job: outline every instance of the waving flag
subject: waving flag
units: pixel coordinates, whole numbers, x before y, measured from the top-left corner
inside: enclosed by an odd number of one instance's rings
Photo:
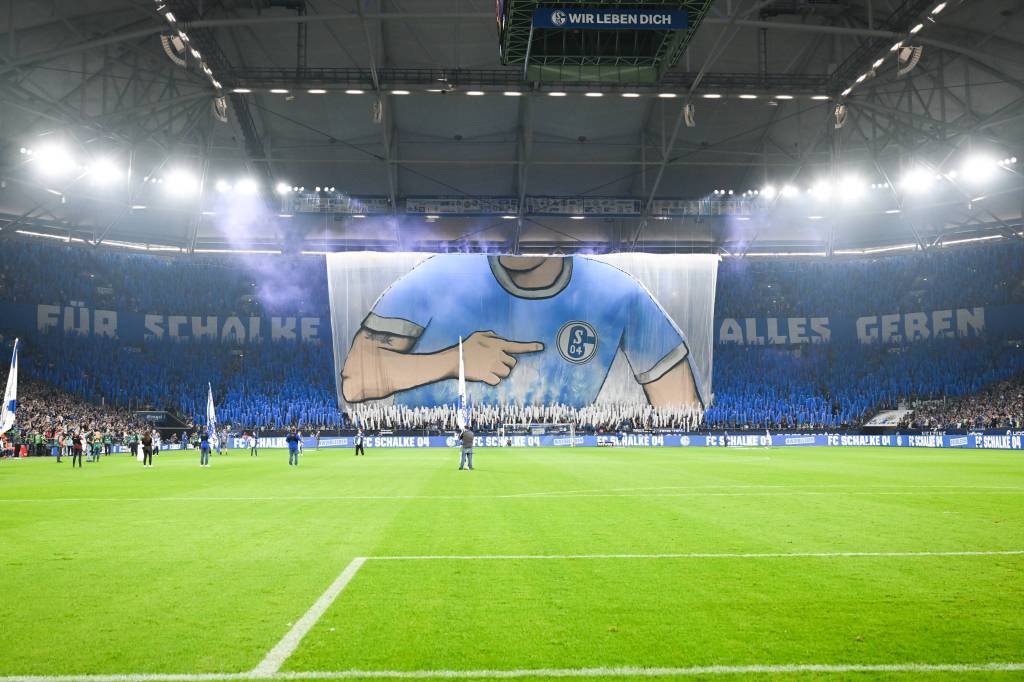
[[[214,402],[212,392],[212,387],[208,382],[208,398],[207,403],[206,426],[211,449],[217,449],[219,446],[219,437],[217,431],[217,420],[215,412]]]
[[[11,363],[2,408],[2,413],[0,413],[0,433],[5,433],[14,426],[17,403],[17,377],[19,340],[15,339]]]
[[[468,415],[465,374],[462,341],[461,335],[459,338],[459,364],[458,387],[458,406],[456,416],[456,422],[459,429],[463,430],[467,427]]]

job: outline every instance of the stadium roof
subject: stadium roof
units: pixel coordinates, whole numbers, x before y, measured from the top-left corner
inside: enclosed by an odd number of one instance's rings
[[[485,0],[54,0],[10,5],[0,18],[0,138],[4,145],[0,215],[0,238],[19,231],[118,244],[151,244],[184,249],[333,250],[341,249],[666,250],[827,253],[888,248],[921,248],[970,238],[1021,238],[1024,206],[1024,5],[1017,0],[745,0],[675,3],[707,11],[654,79],[622,68],[530,70],[499,56],[499,27],[515,7],[628,7],[631,2],[496,3]],[[629,35],[612,41],[575,37],[606,64],[630,64]],[[241,177],[254,179],[260,192],[251,195]],[[188,184],[202,182],[202,198]]]

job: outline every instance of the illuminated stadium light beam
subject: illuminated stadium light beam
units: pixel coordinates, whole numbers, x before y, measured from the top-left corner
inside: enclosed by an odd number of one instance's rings
[[[219,193],[226,193],[232,190],[232,186],[230,183],[223,179],[218,179],[215,184],[215,190]]]
[[[250,196],[256,194],[259,190],[259,183],[254,178],[246,177],[237,181],[235,185],[235,190],[241,194]]]
[[[122,168],[115,163],[112,159],[106,158],[100,158],[93,162],[88,169],[88,174],[90,182],[95,185],[101,186],[110,185],[118,182],[123,178],[124,174]]]
[[[904,173],[900,179],[899,183],[899,187],[905,192],[913,194],[920,194],[928,191],[934,182],[934,174],[922,167],[917,167],[909,170]]]
[[[784,198],[791,198],[795,197],[799,195],[799,190],[796,186],[789,184],[784,185],[781,191],[781,196]]]
[[[960,174],[965,182],[973,184],[979,184],[991,179],[998,168],[997,162],[992,158],[982,155],[973,155],[966,158],[963,162],[960,169]]]
[[[55,178],[65,176],[74,171],[77,167],[75,160],[68,149],[58,144],[48,144],[35,151],[34,156],[34,163],[39,172],[48,177]]]
[[[186,196],[191,195],[197,192],[199,188],[199,180],[195,174],[185,169],[177,168],[170,171],[165,177],[165,190],[169,195],[178,196]]]
[[[828,180],[819,180],[811,187],[810,192],[816,199],[824,201],[830,199],[833,194],[833,186]]]
[[[863,179],[855,175],[844,175],[839,181],[838,186],[838,194],[841,201],[854,201],[862,197],[866,190],[866,184]]]
[[[284,195],[289,193],[292,191],[292,187],[288,183],[282,182],[278,182],[275,188],[276,193],[280,195]]]

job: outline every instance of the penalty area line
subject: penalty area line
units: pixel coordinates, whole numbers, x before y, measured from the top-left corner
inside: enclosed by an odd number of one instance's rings
[[[0,676],[0,682],[208,682],[252,679],[279,680],[369,679],[427,679],[532,678],[646,677],[816,673],[835,674],[853,673],[1004,672],[1024,671],[1024,663],[1020,662],[977,663],[837,664],[726,665],[682,667],[636,667],[548,668],[492,670],[359,670],[292,672],[275,672],[259,675],[253,673],[165,674],[121,674]]]
[[[277,673],[283,664],[292,654],[306,635],[342,592],[366,561],[366,557],[355,557],[345,568],[318,599],[267,654],[264,658],[247,676],[252,677],[266,677]]]

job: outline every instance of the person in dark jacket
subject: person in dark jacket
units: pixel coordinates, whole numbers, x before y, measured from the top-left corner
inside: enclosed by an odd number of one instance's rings
[[[72,464],[72,468],[74,468],[76,464],[80,468],[82,467],[83,443],[81,434],[76,432],[73,435],[71,439],[72,443],[72,451],[73,455]]]
[[[153,457],[153,441],[149,432],[145,432],[141,440],[143,449],[143,455],[144,467],[148,468],[152,467]]]

